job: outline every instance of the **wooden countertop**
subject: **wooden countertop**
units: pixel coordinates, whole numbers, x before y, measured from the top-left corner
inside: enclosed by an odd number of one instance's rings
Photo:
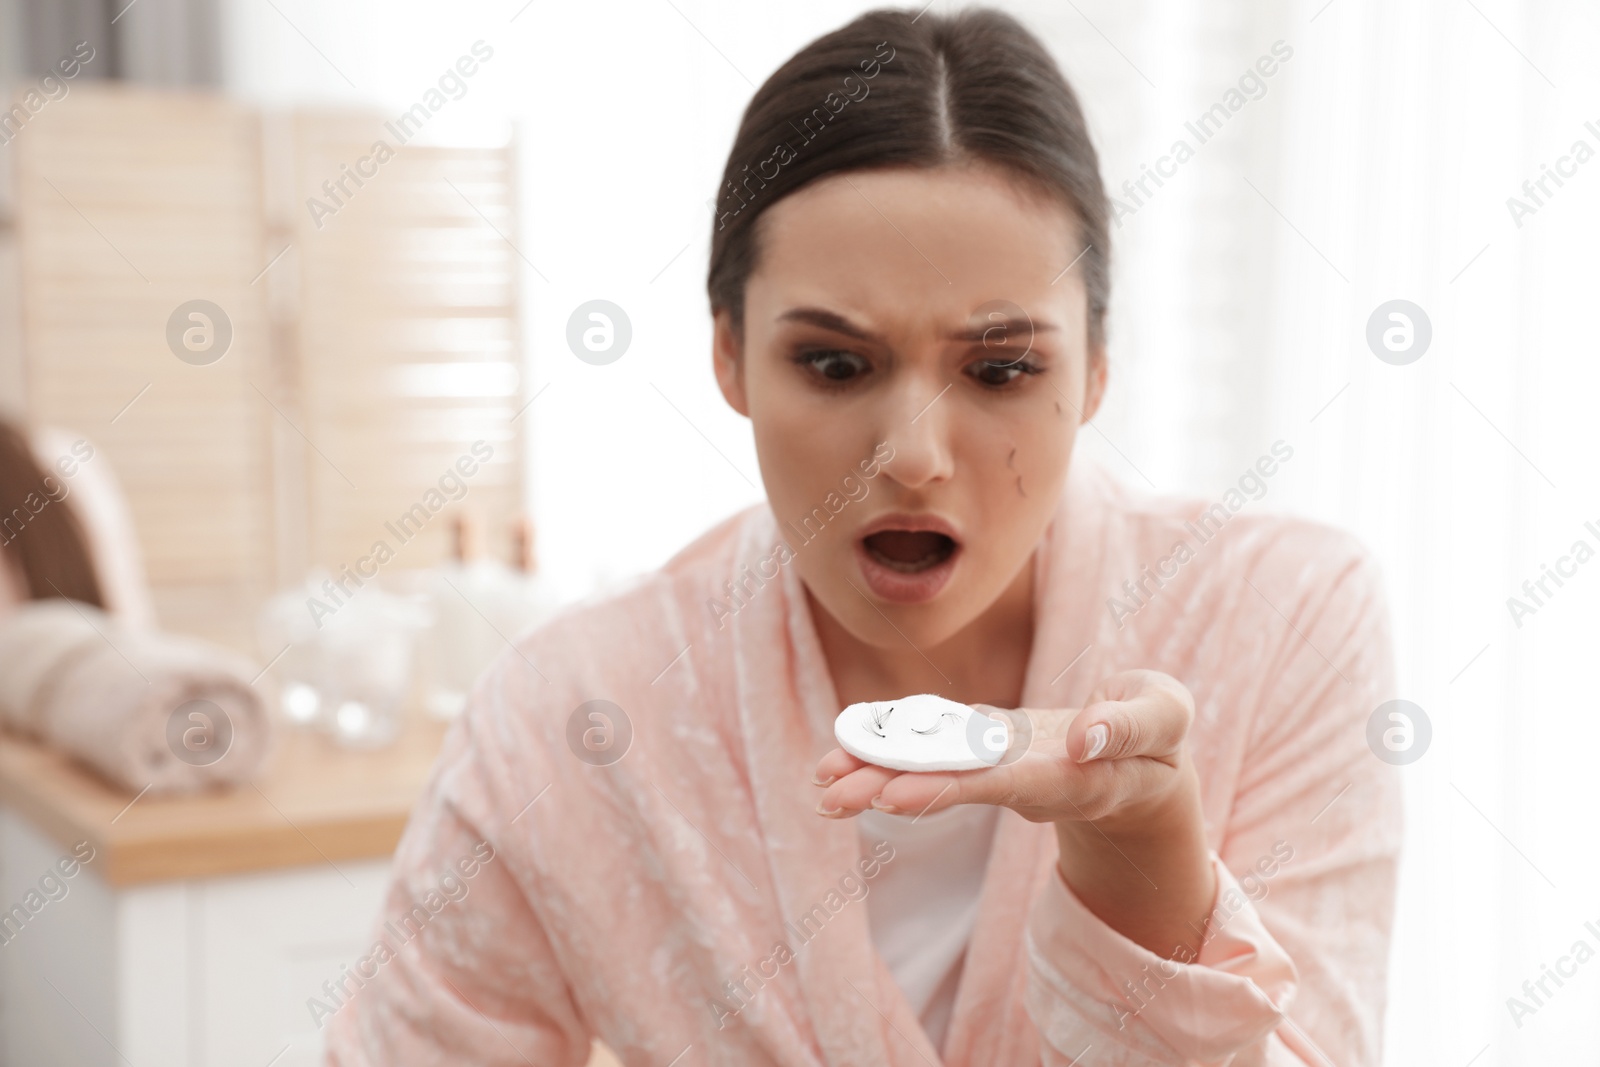
[[[98,852],[94,868],[114,887],[390,856],[441,746],[447,725],[414,714],[395,745],[366,753],[342,748],[324,735],[280,724],[267,765],[251,785],[181,797],[138,796],[110,785],[61,752],[0,732],[0,799],[66,848],[87,839]]]

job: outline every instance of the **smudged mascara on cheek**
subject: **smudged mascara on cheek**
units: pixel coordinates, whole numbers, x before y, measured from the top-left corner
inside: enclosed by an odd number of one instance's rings
[[[1014,445],[1006,461],[1007,468],[1015,472],[1014,460],[1017,453],[1017,449]],[[1022,486],[1022,476],[1018,472],[1016,480],[1016,486],[1019,493],[1024,499],[1028,496]],[[1057,404],[1059,411],[1059,401]]]

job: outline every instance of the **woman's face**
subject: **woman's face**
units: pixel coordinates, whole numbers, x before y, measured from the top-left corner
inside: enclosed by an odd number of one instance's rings
[[[965,628],[1020,576],[1058,502],[1077,429],[1096,410],[1104,387],[1105,360],[1088,349],[1086,299],[1080,269],[1066,269],[1082,249],[1071,210],[988,166],[898,168],[833,175],[805,187],[769,208],[759,222],[758,265],[747,282],[742,346],[723,311],[717,316],[714,364],[729,404],[750,418],[768,499],[811,595],[856,639],[879,647],[937,645]]]

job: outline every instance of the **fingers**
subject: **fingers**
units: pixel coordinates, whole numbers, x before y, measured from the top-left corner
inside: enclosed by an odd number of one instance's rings
[[[1105,680],[1091,695],[1090,702],[1068,727],[1066,740],[1069,757],[1079,763],[1144,756],[1170,762],[1177,758],[1193,719],[1193,698],[1182,684],[1159,671],[1126,671]]]
[[[990,770],[957,772],[924,772],[900,774],[884,785],[877,798],[876,807],[892,814],[906,815],[916,818],[941,811],[960,803],[984,803],[985,785],[980,781]]]
[[[1130,699],[1164,687],[1183,689],[1181,683],[1165,673],[1147,669],[1132,669],[1115,673],[1101,680],[1090,693],[1086,703],[1093,703],[1103,700],[1117,701]]]
[[[818,813],[832,818],[848,818],[874,806],[888,813],[918,816],[942,810],[957,803],[996,803],[1001,792],[990,783],[979,781],[988,771],[907,773],[868,764],[839,750],[833,750],[820,762],[814,783],[829,783],[821,794],[817,808]],[[843,770],[835,779],[828,778],[833,769]]]
[[[888,806],[907,816],[934,813],[957,804],[984,804],[1008,807],[1033,822],[1084,816],[1085,806],[1099,812],[1104,806],[1099,798],[1115,795],[1115,779],[1126,764],[1098,763],[1078,767],[1067,758],[1061,738],[1041,738],[1018,760],[990,768],[965,772],[901,774],[884,785],[878,797],[878,807]]]
[[[842,749],[836,747],[828,752],[819,762],[813,775],[813,784],[824,787],[849,773],[868,765],[863,761]]]
[[[902,772],[876,766],[849,757],[857,767],[840,775],[821,794],[817,807],[817,813],[831,817],[849,817],[869,807],[873,798],[878,796],[887,782]],[[815,781],[826,781],[828,776],[820,775]]]
[[[1065,735],[1070,724],[1078,713],[1077,709],[1052,709],[1027,707],[1008,709],[981,704],[972,704],[974,710],[1006,723],[1010,732],[1011,746],[1026,749],[1035,738],[1059,738]]]
[[[878,797],[878,806],[910,815],[930,814],[958,804],[986,804],[1012,807],[1031,819],[1030,809],[1051,803],[1057,794],[1074,786],[1063,779],[1083,777],[1067,760],[1060,727],[1047,711],[1041,719],[1031,709],[1000,712],[1013,724],[1013,742],[1022,748],[1009,750],[997,766],[967,771],[900,774],[884,785]],[[1032,731],[1035,724],[1047,730],[1043,735]]]
[[[975,704],[973,709],[1007,723],[1008,748],[997,766],[962,772],[898,772],[866,763],[840,749],[831,750],[818,764],[813,783],[825,787],[817,808],[819,814],[845,819],[871,807],[894,814],[917,817],[941,811],[956,804],[1031,804],[1048,796],[1066,760],[1063,737],[1076,709],[1004,709]]]
[[[1193,698],[1179,681],[1159,671],[1135,670],[1112,675],[1096,687],[1084,709],[1001,709],[973,704],[974,710],[1008,722],[1009,747],[997,765],[970,771],[904,773],[868,764],[838,748],[818,761],[814,783],[823,788],[817,811],[829,817],[850,817],[870,807],[910,817],[933,813],[957,804],[989,804],[1007,806],[1033,821],[1066,817],[1094,819],[1115,808],[1120,798],[1147,793],[1157,778],[1179,764],[1194,713]]]

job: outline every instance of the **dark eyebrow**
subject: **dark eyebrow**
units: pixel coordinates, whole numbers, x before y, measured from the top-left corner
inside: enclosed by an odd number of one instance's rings
[[[1019,336],[1031,336],[1030,332],[1037,333],[1057,331],[1058,327],[1051,323],[1024,319],[1006,318],[991,322],[987,325],[953,332],[948,336],[953,340],[967,341],[973,343],[983,343],[990,331],[997,329],[1003,330],[1002,337],[1009,337],[1014,330]]]
[[[795,321],[809,324],[867,342],[883,343],[879,336],[853,323],[842,315],[820,308],[802,307],[790,309],[778,316],[778,321]],[[1052,323],[1007,318],[984,325],[955,331],[948,335],[949,339],[981,344],[989,331],[999,328],[1005,331],[1004,336],[1009,336],[1013,331],[1024,336],[1030,329],[1035,333],[1056,331],[1058,327]]]
[[[845,335],[860,340],[875,343],[882,343],[882,338],[854,324],[841,315],[820,308],[808,307],[792,308],[779,316],[777,321],[793,321],[805,323]]]

